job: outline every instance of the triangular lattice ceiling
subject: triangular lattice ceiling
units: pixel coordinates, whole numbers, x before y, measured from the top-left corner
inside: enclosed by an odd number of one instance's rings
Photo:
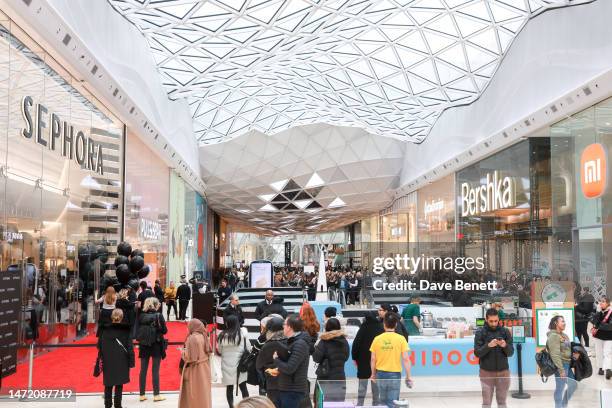
[[[472,102],[483,92],[515,37],[530,17],[550,8],[586,2],[590,0],[465,0],[112,0],[108,1],[143,32],[148,41],[171,98],[187,97],[192,111],[196,136],[201,143],[216,143],[256,129],[269,135],[296,125],[320,123],[361,127],[374,134],[418,142],[423,140],[442,111],[449,107]]]

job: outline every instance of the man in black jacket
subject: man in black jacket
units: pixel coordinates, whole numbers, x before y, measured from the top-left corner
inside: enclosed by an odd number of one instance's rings
[[[177,289],[177,297],[179,305],[179,320],[186,320],[186,316],[187,310],[191,297],[191,289],[188,284],[186,280],[184,274],[181,277],[181,283]]]
[[[499,325],[499,316],[496,309],[492,308],[486,311],[486,321],[483,327],[479,329],[475,336],[474,343],[474,353],[479,358],[480,370],[480,377],[483,399],[482,407],[487,408],[491,407],[494,392],[495,393],[498,407],[505,408],[507,395],[510,385],[510,373],[509,369],[508,358],[512,356],[514,352],[512,341],[512,337],[509,330]]]
[[[236,294],[232,294],[229,298],[230,298],[230,303],[224,311],[223,316],[225,322],[228,316],[233,315],[237,315],[241,327],[244,323],[244,319],[243,315],[242,310],[239,304],[239,299]]]
[[[275,404],[277,408],[294,408],[298,407],[309,391],[307,378],[310,355],[310,347],[309,345],[310,337],[308,333],[303,331],[303,323],[298,315],[290,315],[286,320],[284,326],[284,333],[287,338],[287,343],[289,354],[288,360],[284,361],[279,358],[276,352],[274,354],[274,362],[277,368],[276,370],[268,371],[271,375],[278,375],[279,379],[278,382],[279,392],[277,400]]]
[[[269,310],[273,304],[274,294],[272,290],[267,290],[265,294],[265,299],[257,304],[255,312],[256,320],[260,320],[270,314],[271,314]]]

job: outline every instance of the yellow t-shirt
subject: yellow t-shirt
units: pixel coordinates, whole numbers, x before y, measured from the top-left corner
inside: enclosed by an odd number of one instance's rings
[[[410,349],[404,336],[394,332],[386,332],[375,337],[370,348],[370,352],[375,353],[376,363],[376,370],[391,372],[402,372],[402,354],[410,350]]]

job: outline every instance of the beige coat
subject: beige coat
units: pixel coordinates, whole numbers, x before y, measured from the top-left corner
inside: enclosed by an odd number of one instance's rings
[[[208,342],[208,338],[201,334],[196,332],[189,335],[185,343],[185,347],[182,353],[182,357],[185,363],[182,373],[179,403],[179,408],[212,408],[211,379],[210,356],[207,352],[206,342]]]

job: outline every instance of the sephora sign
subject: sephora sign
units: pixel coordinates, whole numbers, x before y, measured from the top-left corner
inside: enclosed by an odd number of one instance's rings
[[[461,210],[462,216],[473,216],[482,213],[513,207],[515,204],[515,188],[514,181],[510,176],[502,177],[499,171],[494,171],[493,174],[487,173],[485,183],[473,188],[469,183],[465,182],[461,184]]]
[[[25,96],[22,100],[21,111],[26,125],[22,131],[22,136],[27,139],[33,139],[39,144],[53,151],[58,151],[62,156],[76,161],[79,166],[86,169],[102,175],[104,174],[104,168],[101,144],[96,142],[82,131],[77,129],[71,124],[63,120],[55,113],[51,112],[42,104],[34,104],[33,97]]]

